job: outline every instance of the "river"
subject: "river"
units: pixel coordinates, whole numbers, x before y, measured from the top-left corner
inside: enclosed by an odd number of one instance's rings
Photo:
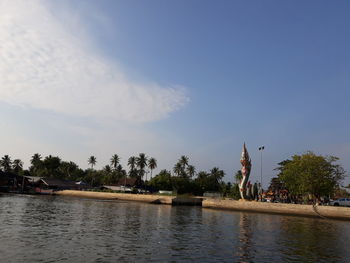
[[[0,195],[0,262],[350,262],[350,222],[287,216],[213,210],[196,207],[157,205],[133,202],[109,201],[52,196]]]

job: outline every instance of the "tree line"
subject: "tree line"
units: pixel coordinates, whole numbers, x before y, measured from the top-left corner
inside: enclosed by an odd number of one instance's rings
[[[140,186],[151,190],[169,190],[181,193],[201,194],[206,191],[214,191],[221,192],[227,185],[222,181],[225,172],[217,167],[215,167],[208,172],[201,171],[197,174],[196,169],[193,165],[189,164],[189,158],[186,156],[181,156],[171,171],[164,169],[154,176],[153,172],[157,167],[157,160],[152,157],[148,157],[145,153],[141,153],[137,156],[132,156],[127,159],[127,167],[122,166],[119,155],[115,154],[110,158],[110,162],[101,169],[95,169],[98,159],[94,156],[90,156],[87,161],[89,168],[85,169],[81,169],[77,164],[71,161],[63,161],[60,157],[50,155],[43,157],[40,153],[35,153],[30,160],[30,165],[28,169],[23,169],[23,162],[19,159],[12,160],[9,155],[4,155],[0,161],[0,169],[5,172],[10,172],[18,175],[43,177],[85,182],[93,186],[107,185],[116,184],[120,179],[129,178],[139,178]]]
[[[224,196],[239,199],[239,195],[238,184],[241,178],[241,174],[238,170],[233,177],[233,183],[225,183],[223,179],[225,175],[224,171],[216,167],[208,171],[197,171],[194,165],[190,164],[188,157],[184,155],[180,157],[171,170],[163,169],[157,174],[153,176],[153,172],[157,167],[157,161],[154,157],[149,157],[144,153],[134,156],[129,157],[127,161],[127,167],[123,167],[117,154],[112,155],[109,163],[99,170],[95,169],[98,159],[94,156],[90,156],[87,161],[90,167],[86,169],[82,169],[75,163],[71,161],[64,161],[57,156],[48,155],[44,157],[37,153],[30,158],[30,165],[28,169],[23,169],[23,162],[19,159],[12,160],[9,155],[4,155],[0,161],[0,169],[4,172],[10,172],[19,175],[44,177],[55,178],[78,181],[82,181],[93,186],[107,185],[116,184],[120,179],[127,178],[139,178],[140,186],[152,190],[165,190],[174,191],[178,193],[189,193],[197,195],[201,195],[205,192],[219,192]],[[276,170],[278,174],[272,181],[275,185],[276,181],[286,189],[287,189],[290,195],[297,197],[310,195],[316,198],[324,196],[332,196],[339,187],[346,174],[341,165],[337,164],[338,158],[333,156],[327,156],[317,155],[312,152],[307,152],[300,155],[295,155],[288,159],[278,163]],[[253,199],[256,197],[257,189],[256,183],[251,187]]]

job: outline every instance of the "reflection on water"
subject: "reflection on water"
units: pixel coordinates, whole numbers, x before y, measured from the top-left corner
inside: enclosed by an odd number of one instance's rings
[[[127,202],[88,200],[60,197],[42,196],[1,195],[0,200],[0,248],[1,262],[167,262],[337,262],[347,262],[350,255],[350,222],[334,221],[296,217],[211,210],[197,207],[166,206]]]
[[[254,249],[254,248],[252,240],[253,236],[252,230],[252,220],[251,216],[248,215],[243,213],[240,213],[239,218],[239,230],[240,228],[239,237],[238,241],[239,239],[238,247],[236,250],[236,254],[239,258],[240,263],[241,262],[253,262],[253,257],[254,251],[251,250]]]

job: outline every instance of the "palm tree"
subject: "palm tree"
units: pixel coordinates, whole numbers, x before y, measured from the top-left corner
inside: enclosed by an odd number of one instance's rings
[[[32,173],[33,175],[37,175],[38,170],[43,167],[43,164],[42,157],[39,153],[35,153],[31,158],[30,163],[31,163],[31,167],[29,169]]]
[[[241,170],[239,170],[235,173],[234,178],[236,182],[236,183],[240,183],[240,180],[241,182],[243,175],[242,177],[242,173]]]
[[[152,175],[153,169],[157,168],[157,161],[156,159],[152,157],[152,159],[151,157],[148,161],[148,167],[150,168],[151,172],[150,179],[152,179]]]
[[[10,157],[8,156],[10,155],[4,155],[0,161],[0,165],[3,169],[3,171],[8,172],[12,171],[11,170],[12,162]]]
[[[23,168],[23,162],[19,159],[15,159],[12,164],[12,168],[15,173],[18,174]]]
[[[111,164],[114,169],[115,171],[120,161],[120,159],[118,155],[116,154],[114,154],[110,160]]]
[[[130,177],[134,177],[136,165],[136,158],[135,156],[131,156],[128,160],[128,165],[130,169],[129,171],[129,175]]]
[[[211,176],[213,176],[213,177],[218,184],[221,181],[225,174],[223,170],[221,170],[217,167],[214,167],[210,172]]]
[[[112,171],[111,167],[109,166],[111,165],[106,165],[103,169],[103,170],[107,175],[111,173]]]
[[[189,158],[187,156],[183,155],[184,156],[181,156],[178,162],[182,165],[183,170],[185,170],[185,169],[188,164]]]
[[[97,161],[95,156],[90,156],[88,160],[88,164],[92,165],[91,166],[91,168],[92,170],[95,165],[96,165]]]
[[[30,163],[33,164],[31,165],[35,167],[39,166],[39,162],[40,164],[42,160],[42,156],[38,153],[35,153],[32,157],[30,161]]]
[[[176,175],[177,173],[177,176],[180,176],[182,173],[183,172],[182,165],[180,162],[177,162],[174,167],[173,170]]]
[[[139,155],[140,156],[136,158],[136,164],[139,169],[139,176],[142,178],[143,177],[145,172],[145,168],[147,165],[147,161],[148,159],[144,153],[140,153]]]
[[[193,165],[188,165],[186,170],[189,177],[192,178],[195,174],[196,173],[195,168]]]

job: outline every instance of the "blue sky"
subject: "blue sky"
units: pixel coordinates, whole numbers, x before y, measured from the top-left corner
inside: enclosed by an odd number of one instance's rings
[[[350,125],[348,120],[350,89],[350,34],[350,3],[346,1],[111,1],[0,1],[0,76],[0,112],[2,120],[1,152],[23,160],[27,166],[32,153],[53,154],[76,162],[83,167],[87,167],[87,158],[93,154],[97,157],[99,168],[108,163],[111,154],[118,153],[124,164],[129,156],[143,152],[158,159],[159,168],[171,169],[180,155],[186,154],[199,171],[218,166],[226,171],[226,180],[232,180],[233,172],[240,169],[239,158],[243,142],[246,142],[253,161],[252,181],[260,179],[260,159],[258,148],[261,144],[266,146],[263,157],[264,177],[265,185],[275,173],[273,169],[279,161],[310,150],[320,154],[338,156],[345,169],[350,172]]]

